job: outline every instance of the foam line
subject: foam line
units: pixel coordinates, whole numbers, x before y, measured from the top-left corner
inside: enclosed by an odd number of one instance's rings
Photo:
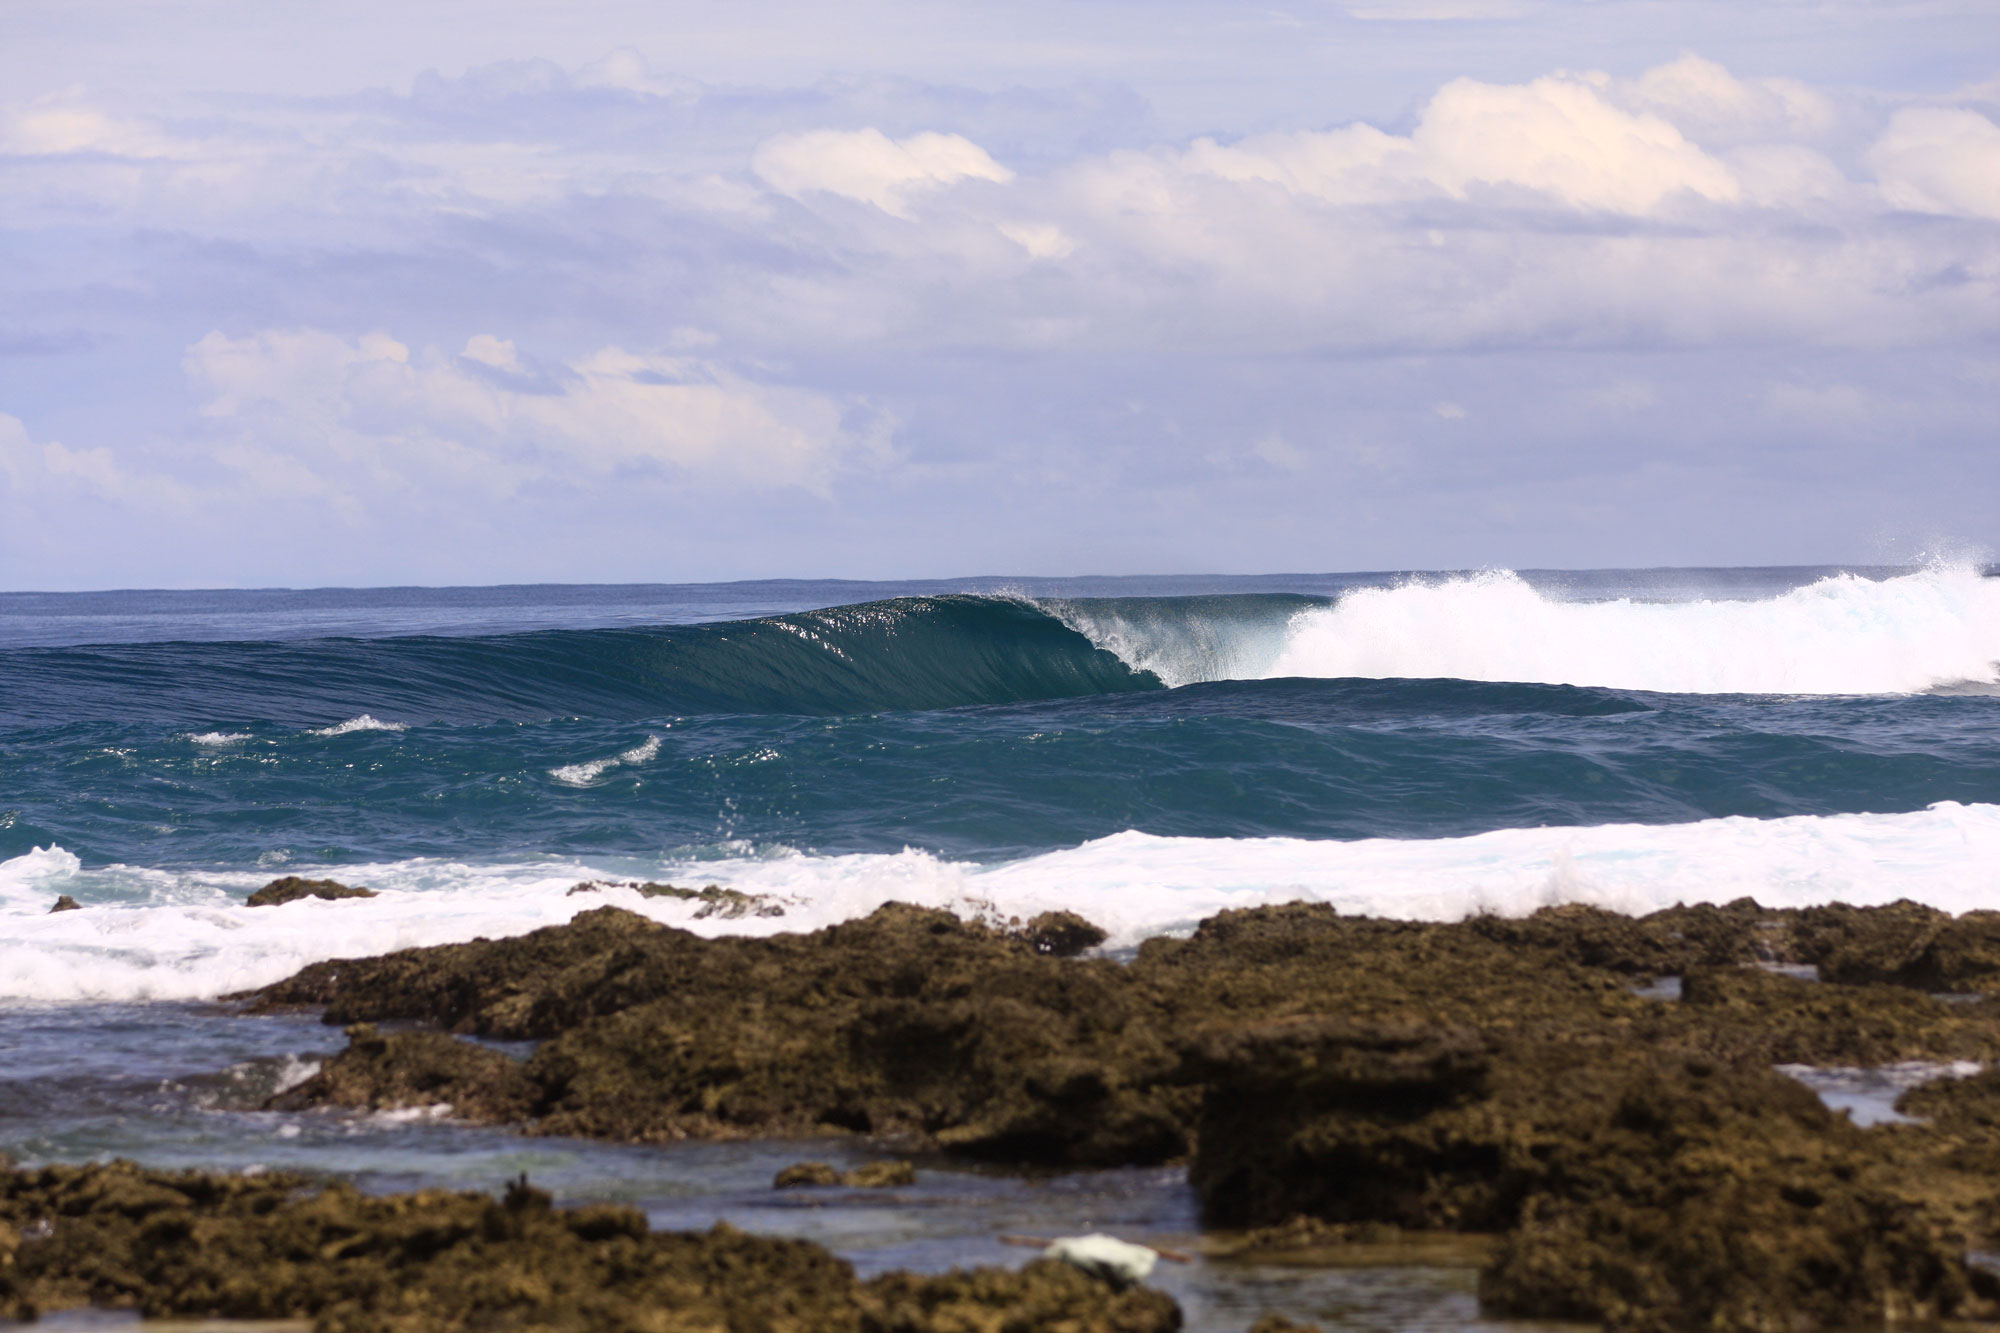
[[[277,981],[310,961],[520,933],[611,903],[706,934],[807,930],[865,914],[892,899],[944,907],[970,917],[1024,917],[1057,907],[1081,912],[1112,931],[1114,945],[1183,929],[1222,908],[1303,899],[1328,903],[1347,913],[1449,921],[1481,910],[1513,915],[1560,903],[1584,902],[1628,912],[1751,896],[1768,905],[1875,904],[1908,898],[1957,912],[1992,905],[1992,867],[2000,862],[2000,805],[1942,803],[1919,812],[1507,830],[1460,838],[1350,841],[1160,837],[1131,832],[995,866],[949,861],[916,850],[890,855],[733,854],[652,862],[548,859],[499,865],[414,860],[320,871],[383,890],[380,898],[251,909],[240,903],[266,872],[181,873],[118,867],[86,871],[68,852],[47,848],[0,864],[0,999],[56,1001],[207,997]],[[608,877],[722,884],[784,901],[784,917],[695,920],[696,905],[620,891],[571,897],[565,891],[579,880]],[[47,915],[59,892],[76,896],[89,910]]]

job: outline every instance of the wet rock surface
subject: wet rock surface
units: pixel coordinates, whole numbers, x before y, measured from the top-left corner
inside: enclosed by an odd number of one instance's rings
[[[652,1232],[638,1210],[608,1203],[561,1211],[541,1192],[519,1181],[502,1197],[438,1191],[375,1198],[282,1172],[240,1177],[143,1170],[127,1163],[0,1171],[0,1316],[22,1318],[84,1305],[133,1308],[150,1317],[310,1318],[322,1333],[413,1333],[417,1330],[703,1330],[733,1333],[1021,1333],[1056,1328],[1082,1333],[1168,1333],[1182,1324],[1173,1300],[1145,1289],[1115,1290],[1063,1263],[1035,1262],[1018,1271],[988,1268],[925,1276],[894,1272],[861,1283],[847,1264],[813,1243],[749,1236],[724,1225],[699,1233]]]
[[[308,898],[328,900],[376,897],[376,891],[364,887],[350,886],[334,880],[316,880],[293,876],[287,876],[273,881],[248,896],[245,905],[253,907],[278,906]]]
[[[615,889],[631,890],[648,899],[659,898],[699,903],[693,915],[697,919],[715,918],[734,919],[749,916],[772,918],[785,916],[785,908],[768,896],[749,894],[712,884],[697,890],[653,881],[585,881],[568,890],[569,896]]]
[[[871,1162],[847,1171],[841,1171],[825,1162],[806,1162],[794,1164],[779,1171],[773,1181],[774,1188],[823,1187],[837,1186],[850,1188],[879,1189],[902,1187],[915,1184],[917,1176],[914,1164],[898,1161]]]
[[[450,1102],[471,1119],[527,1120],[536,1131],[659,1142],[681,1138],[861,1132],[918,1138],[971,1156],[1062,1165],[1157,1163],[1183,1152],[1193,1092],[1167,1079],[1176,1061],[1158,1012],[1118,963],[1047,956],[1025,937],[967,924],[944,912],[892,905],[864,919],[803,936],[707,940],[613,907],[584,912],[569,925],[525,936],[316,966],[257,996],[261,1007],[321,1004],[336,1022],[426,1019],[460,1033],[545,1040],[495,1102],[486,1069],[454,1084],[432,1033],[406,1033],[336,1059],[293,1094],[298,1103],[383,1107],[379,1085],[402,1063],[422,1062],[428,1100]]]
[[[1070,921],[1003,930],[904,905],[808,935],[706,940],[609,907],[527,936],[319,965],[250,998],[258,1009],[324,1005],[329,1022],[430,1024],[391,1035],[371,1026],[282,1104],[372,1107],[450,1103],[461,1116],[548,1132],[635,1140],[859,1132],[1007,1164],[1063,1167],[1187,1160],[1208,1223],[1229,1228],[1332,1228],[1332,1241],[1399,1231],[1497,1233],[1480,1292],[1494,1313],[1594,1320],[1616,1329],[1797,1329],[1992,1315],[1999,1288],[1963,1261],[2000,1231],[2000,1084],[1987,1075],[1915,1089],[1902,1104],[1925,1122],[1860,1129],[1772,1066],[2000,1059],[2000,1010],[1976,993],[1989,972],[1987,913],[1955,919],[1908,905],[1773,912],[1748,901],[1630,918],[1581,906],[1443,925],[1350,918],[1307,904],[1220,913],[1185,939],[1149,939],[1129,964],[1067,955],[1084,935]],[[451,1033],[541,1041],[524,1062],[456,1039]],[[1662,976],[1681,979],[1678,1002],[1635,993]]]

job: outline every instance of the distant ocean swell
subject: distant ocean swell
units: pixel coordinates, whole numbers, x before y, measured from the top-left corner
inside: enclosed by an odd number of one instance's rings
[[[363,714],[389,723],[720,714],[829,715],[987,705],[1146,690],[1204,682],[1299,677],[1520,682],[1692,694],[1855,695],[1991,688],[2000,683],[2000,582],[1969,568],[1937,567],[1881,581],[1840,574],[1772,599],[1667,602],[1561,600],[1505,572],[1352,590],[1335,599],[1275,594],[1177,598],[1029,599],[964,595],[918,597],[718,624],[651,629],[552,630],[508,635],[17,648],[0,655],[9,688],[0,703],[0,724],[160,720],[224,734],[249,720],[329,727]]]

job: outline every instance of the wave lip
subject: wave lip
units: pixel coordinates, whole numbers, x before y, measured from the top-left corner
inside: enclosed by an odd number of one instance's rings
[[[1973,692],[2000,683],[2000,581],[1967,566],[1936,566],[1881,580],[1840,573],[1765,600],[1565,601],[1507,570],[1350,590],[1332,602],[1299,606],[1280,623],[1226,623],[1192,605],[1184,617],[1141,620],[1114,608],[1051,607],[1102,647],[1173,686],[1218,679],[1323,678],[1446,678],[1700,694],[1847,695],[1909,694],[1939,689]]]

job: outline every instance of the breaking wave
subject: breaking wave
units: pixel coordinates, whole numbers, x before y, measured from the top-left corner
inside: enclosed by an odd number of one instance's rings
[[[1883,580],[1838,573],[1775,597],[1753,600],[1571,600],[1507,570],[1355,589],[1329,602],[1273,598],[1262,616],[1248,598],[1053,605],[1060,618],[1131,665],[1175,686],[1202,681],[1285,677],[1443,679],[1604,687],[1666,693],[1737,694],[1891,694],[2000,683],[2000,582],[1968,567],[1935,567]]]
[[[0,669],[16,687],[0,705],[0,724],[60,724],[92,720],[154,721],[191,730],[206,745],[263,721],[334,739],[419,724],[583,716],[629,720],[700,714],[835,715],[989,705],[1267,678],[1452,679],[1695,694],[1851,695],[1988,690],[2000,685],[2000,581],[1969,567],[1934,567],[1882,579],[1839,573],[1773,597],[1585,600],[1507,571],[1415,579],[1323,597],[1283,594],[1041,600],[961,594],[907,598],[708,625],[549,631],[490,636],[135,644],[0,651]]]

